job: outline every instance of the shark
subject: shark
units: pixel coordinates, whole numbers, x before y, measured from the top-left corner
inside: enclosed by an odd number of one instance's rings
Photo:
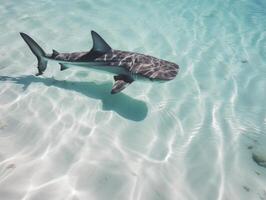
[[[55,61],[59,63],[61,71],[65,70],[72,66],[86,67],[86,68],[113,74],[114,82],[111,90],[111,94],[115,94],[120,92],[135,81],[140,80],[156,81],[163,82],[173,80],[179,72],[179,65],[174,63],[151,56],[139,53],[119,50],[114,50],[99,34],[92,30],[91,33],[93,45],[90,51],[83,52],[61,53],[53,49],[51,54],[47,54],[28,34],[21,32],[19,33],[37,59],[37,66],[38,72],[36,76],[42,75],[46,69],[49,60]]]

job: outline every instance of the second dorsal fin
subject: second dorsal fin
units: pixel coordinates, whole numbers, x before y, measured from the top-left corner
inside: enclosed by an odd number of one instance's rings
[[[92,38],[93,42],[93,45],[92,50],[95,51],[105,53],[111,50],[112,49],[104,40],[99,34],[94,31],[91,31]]]
[[[52,52],[52,56],[53,58],[59,55],[59,52],[53,49]]]

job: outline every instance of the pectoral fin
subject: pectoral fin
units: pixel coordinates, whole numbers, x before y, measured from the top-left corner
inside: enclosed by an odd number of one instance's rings
[[[112,88],[111,93],[111,94],[115,94],[121,91],[127,87],[128,85],[134,81],[132,77],[127,75],[120,74],[116,76],[114,76],[114,78],[115,82]]]

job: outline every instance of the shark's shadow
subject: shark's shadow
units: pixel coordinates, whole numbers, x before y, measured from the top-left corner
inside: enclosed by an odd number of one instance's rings
[[[144,120],[147,115],[148,109],[146,103],[143,101],[135,99],[127,95],[120,93],[113,95],[109,94],[112,87],[112,83],[108,82],[97,84],[93,82],[86,82],[58,80],[51,78],[39,77],[30,75],[28,76],[13,77],[5,76],[0,76],[0,81],[9,81],[18,84],[22,85],[25,90],[30,84],[35,83],[42,83],[47,86],[52,86],[78,92],[91,98],[98,99],[102,100],[102,110],[111,110],[115,112],[121,116],[129,120],[138,121]]]

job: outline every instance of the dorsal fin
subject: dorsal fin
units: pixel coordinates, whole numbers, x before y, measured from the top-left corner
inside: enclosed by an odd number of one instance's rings
[[[92,49],[94,51],[105,53],[111,50],[111,48],[104,40],[99,34],[94,31],[91,31],[92,38],[93,42],[93,46]]]

